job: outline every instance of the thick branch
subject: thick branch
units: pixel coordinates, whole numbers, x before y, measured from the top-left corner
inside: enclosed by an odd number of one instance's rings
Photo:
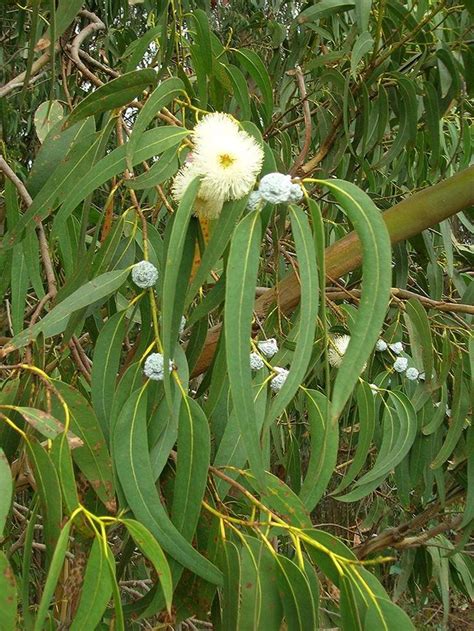
[[[83,42],[97,32],[106,29],[105,25],[94,13],[84,10],[79,13],[79,16],[87,18],[90,22],[86,27],[82,29],[74,39],[69,49],[71,57],[77,67],[82,73],[86,77],[95,85],[100,87],[103,83],[96,75],[89,70],[81,60],[79,54],[79,50]]]
[[[435,185],[417,193],[397,204],[382,214],[393,245],[414,236],[474,204],[474,165]],[[326,271],[329,278],[337,278],[359,267],[362,261],[362,252],[359,240],[354,231],[326,249]],[[255,312],[258,317],[264,317],[273,305],[277,304],[283,314],[291,313],[300,301],[300,287],[295,274],[291,273],[275,286],[262,294],[255,303]],[[193,374],[197,376],[206,370],[211,364],[220,334],[221,324],[209,330],[203,350]]]
[[[416,536],[407,537],[411,533],[415,533],[424,527],[433,519],[438,515],[442,507],[442,503],[438,500],[430,505],[422,512],[415,517],[410,521],[405,522],[394,528],[388,528],[376,536],[367,540],[354,550],[359,559],[363,559],[370,555],[390,547],[401,549],[409,547],[416,547],[423,544],[432,537],[441,532],[459,527],[462,519],[456,518],[452,520],[443,521],[427,531],[422,532]],[[450,494],[446,501],[444,507],[458,501],[463,497],[465,493],[464,489],[457,489]]]

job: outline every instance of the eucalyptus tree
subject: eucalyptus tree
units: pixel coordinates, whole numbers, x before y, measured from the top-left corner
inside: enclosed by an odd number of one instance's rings
[[[391,0],[254,1],[34,0],[2,4],[2,154],[0,364],[0,629],[182,629],[265,630],[446,628],[459,625],[474,591],[471,535],[474,515],[474,432],[470,421],[474,346],[470,332],[474,311],[472,273],[472,73],[471,4]]]

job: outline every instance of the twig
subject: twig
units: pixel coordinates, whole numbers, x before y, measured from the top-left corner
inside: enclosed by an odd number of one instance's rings
[[[307,93],[303,73],[299,65],[292,71],[287,72],[286,74],[295,75],[297,80],[301,98],[303,110],[305,135],[304,136],[304,144],[291,169],[290,168],[290,173],[293,177],[297,174],[300,167],[306,158],[309,151],[311,142],[312,124],[310,108],[309,102],[307,98]]]
[[[90,372],[88,368],[84,363],[79,350],[78,345],[77,338],[72,338],[68,344],[72,354],[72,357],[76,366],[83,375],[87,382],[91,384],[91,376]]]
[[[391,297],[403,300],[408,300],[413,298],[417,299],[428,308],[432,308],[443,312],[464,313],[474,315],[474,306],[466,304],[453,302],[439,301],[423,296],[408,290],[396,288],[391,288]],[[358,301],[361,295],[361,291],[357,289],[347,290],[341,290],[337,288],[327,288],[326,293],[332,300],[339,299],[346,299],[354,301]]]
[[[106,29],[105,24],[93,13],[86,10],[81,10],[79,15],[88,19],[91,22],[83,29],[79,33],[74,39],[69,49],[70,55],[74,63],[81,72],[86,77],[95,85],[99,87],[104,84],[95,74],[90,71],[80,58],[79,51],[80,47],[84,41],[95,33]]]
[[[48,293],[53,300],[57,293],[57,286],[47,240],[45,235],[43,226],[41,220],[36,220],[40,250],[42,260],[47,280],[48,288]],[[0,169],[4,174],[16,187],[20,196],[28,208],[32,203],[32,199],[25,186],[11,168],[2,156],[0,156]]]
[[[16,76],[3,86],[0,89],[0,98],[3,98],[15,89],[23,86],[26,76],[26,71]],[[37,80],[40,75],[36,74],[50,61],[50,52],[47,51],[33,63],[31,70],[31,75],[29,81],[31,83]],[[56,45],[56,50],[59,50],[59,45]]]
[[[437,515],[441,508],[441,502],[438,500],[432,504],[426,509],[412,520],[404,523],[395,528],[389,528],[378,535],[366,541],[359,546],[355,548],[355,552],[360,559],[367,557],[369,555],[389,547],[399,548],[408,547],[414,547],[416,537],[408,538],[405,536],[421,528]],[[465,489],[455,489],[446,501],[444,506],[459,500],[465,493]],[[441,522],[447,527],[441,531],[444,531],[452,527],[452,522]],[[418,536],[420,545],[425,542],[424,533]],[[430,537],[434,536],[432,530]]]

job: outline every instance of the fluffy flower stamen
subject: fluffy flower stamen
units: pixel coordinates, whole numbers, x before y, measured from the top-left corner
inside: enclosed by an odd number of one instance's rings
[[[197,176],[201,177],[201,183],[195,206],[195,213],[203,218],[213,219],[220,215],[224,201],[241,199],[252,190],[263,163],[263,151],[255,139],[240,128],[235,120],[223,113],[206,114],[193,131],[193,139],[195,146],[192,153],[192,160],[186,162],[175,178],[173,185],[173,194],[176,200],[180,201],[190,182]]]

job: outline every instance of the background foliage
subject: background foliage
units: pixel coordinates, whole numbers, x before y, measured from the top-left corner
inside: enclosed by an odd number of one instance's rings
[[[471,159],[473,58],[470,5],[390,0],[322,0],[318,3],[226,1],[29,0],[2,4],[2,141],[3,203],[0,209],[1,366],[0,417],[0,629],[182,628],[187,629],[362,629],[457,628],[468,623],[474,585],[471,537],[474,513],[474,434],[470,421],[474,347],[468,331],[472,322],[472,212],[464,202],[442,216],[439,202],[421,233],[416,212],[386,229],[379,211],[468,167]],[[178,208],[170,196],[170,184],[185,156],[188,131],[204,111],[228,111],[265,147],[264,173],[278,171],[306,178],[307,199],[298,206],[265,207],[261,213],[247,213],[244,200],[227,203],[205,249],[198,221],[191,216],[196,188],[191,187]],[[251,374],[248,359],[252,339],[277,338],[281,350],[270,364],[290,368],[288,380],[276,396],[268,386],[270,366]],[[363,267],[355,260],[342,278],[325,277],[324,248],[333,245],[336,259],[350,256],[335,244],[354,229],[361,240]],[[144,357],[160,341],[178,368],[163,384],[145,381],[142,371]],[[373,352],[379,335],[389,343],[403,341],[405,358],[425,376],[414,383],[393,370],[394,352]],[[130,280],[130,266],[146,257],[161,271],[157,289],[139,292]],[[351,344],[338,371],[326,359],[333,334],[351,334]],[[465,178],[440,206],[452,206],[472,183]],[[203,248],[201,267],[189,280],[196,242]],[[290,284],[298,297],[291,305],[285,292]],[[253,314],[255,295],[265,307]],[[187,318],[184,334],[178,333],[182,314]]]

